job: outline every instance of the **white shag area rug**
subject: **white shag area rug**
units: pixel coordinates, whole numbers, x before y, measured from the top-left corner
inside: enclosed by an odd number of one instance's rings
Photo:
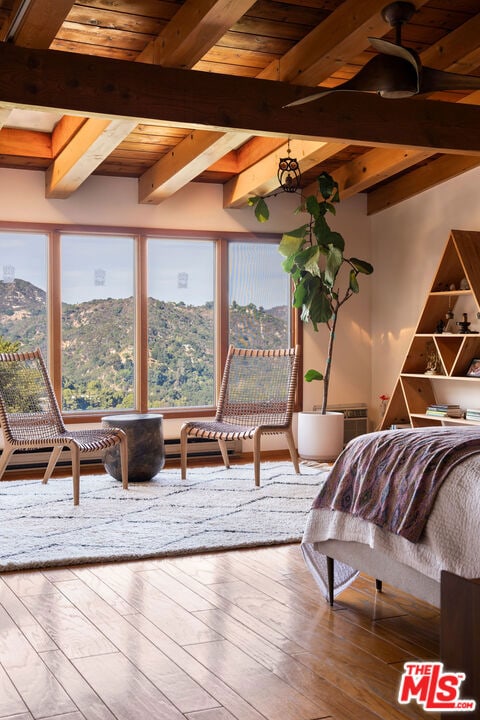
[[[73,507],[71,478],[51,479],[46,486],[38,480],[0,482],[0,571],[126,559],[131,559],[292,542],[301,540],[309,508],[326,475],[327,466],[301,465],[301,475],[296,475],[291,462],[261,463],[261,488],[254,487],[252,464],[233,466],[228,470],[223,467],[191,468],[186,481],[180,480],[180,469],[163,469],[151,482],[131,483],[127,492],[120,483],[107,475],[82,476],[80,486],[80,506]]]

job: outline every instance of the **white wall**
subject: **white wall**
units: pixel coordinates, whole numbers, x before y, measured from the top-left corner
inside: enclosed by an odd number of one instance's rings
[[[380,394],[391,394],[407,352],[439,263],[451,229],[480,230],[480,167],[371,217],[371,224],[375,273],[372,300],[372,402],[378,412]],[[455,382],[455,390],[460,392],[459,401],[471,405],[474,401],[471,383],[465,383]],[[468,317],[472,322],[471,329],[480,330],[480,324],[473,315]],[[480,407],[480,397],[474,404]]]

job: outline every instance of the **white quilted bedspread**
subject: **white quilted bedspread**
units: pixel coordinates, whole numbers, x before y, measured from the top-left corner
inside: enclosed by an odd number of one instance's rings
[[[480,455],[477,454],[460,463],[451,471],[440,489],[425,530],[419,542],[414,544],[399,536],[385,531],[372,524],[342,512],[327,510],[310,510],[302,542],[306,546],[329,539],[352,541],[363,543],[390,556],[410,567],[439,582],[442,569],[467,578],[480,577]]]

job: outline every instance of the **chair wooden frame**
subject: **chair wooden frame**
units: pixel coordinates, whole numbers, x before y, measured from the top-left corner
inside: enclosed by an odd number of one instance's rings
[[[298,344],[294,348],[267,350],[235,348],[232,344],[229,348],[223,374],[215,420],[211,421],[189,421],[183,424],[181,430],[181,477],[186,480],[187,464],[188,436],[193,436],[214,439],[218,441],[225,467],[230,467],[226,441],[236,439],[253,439],[254,473],[255,486],[260,486],[261,438],[263,434],[284,434],[296,473],[300,473],[298,458],[292,428],[292,420],[301,350]],[[272,396],[255,401],[252,397],[240,397],[241,387],[236,389],[235,402],[231,402],[229,396],[234,364],[242,361],[242,358],[260,359],[262,363],[271,357],[272,363],[285,364],[282,369],[283,385],[272,390]],[[256,377],[250,377],[254,383]]]
[[[65,427],[61,414],[41,352],[38,348],[31,352],[0,353],[0,425],[3,431],[4,445],[0,460],[0,480],[13,453],[18,450],[53,448],[42,482],[46,484],[52,473],[64,447],[70,447],[72,458],[73,498],[74,505],[79,505],[80,487],[80,454],[85,453],[98,452],[119,444],[123,488],[128,489],[128,459],[127,436],[122,429],[98,429],[70,430]]]

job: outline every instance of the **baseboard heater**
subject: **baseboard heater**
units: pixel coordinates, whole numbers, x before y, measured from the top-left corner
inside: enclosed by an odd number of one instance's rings
[[[368,432],[368,409],[367,404],[361,403],[357,404],[328,406],[327,410],[334,412],[342,412],[345,418],[344,427],[344,444],[346,444],[352,439]],[[313,406],[313,411],[321,411],[321,406]]]
[[[48,463],[50,452],[40,449],[16,451],[10,458],[7,469],[6,474],[10,471],[45,469]],[[188,438],[188,458],[207,458],[222,457],[217,440],[199,438]],[[180,438],[169,438],[164,440],[166,460],[180,459]],[[81,456],[81,467],[95,466],[102,463],[102,452]],[[56,467],[65,467],[71,465],[71,452],[69,448],[64,448],[58,461]],[[241,452],[241,441],[233,440],[226,443],[229,456],[233,457]]]

